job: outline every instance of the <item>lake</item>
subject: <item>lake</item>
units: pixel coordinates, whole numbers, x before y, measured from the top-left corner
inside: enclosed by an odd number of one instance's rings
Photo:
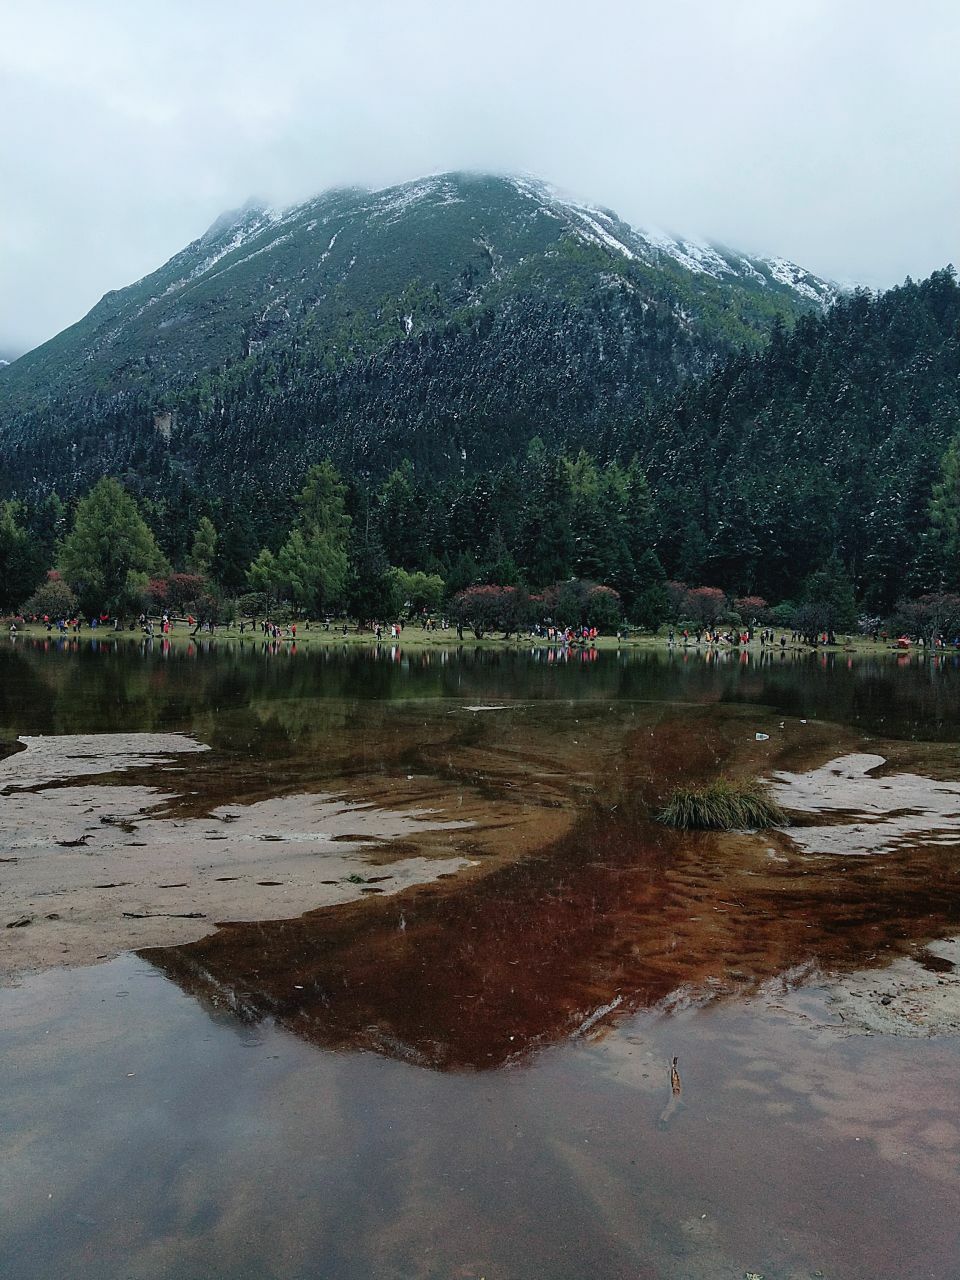
[[[674,1280],[960,1276],[960,762],[960,658],[907,655],[788,654],[279,645],[211,639],[197,644],[20,639],[0,644],[0,1126],[0,1271],[19,1280],[245,1277],[339,1280]],[[792,819],[784,831],[682,834],[654,821],[671,788],[720,776],[767,778]]]

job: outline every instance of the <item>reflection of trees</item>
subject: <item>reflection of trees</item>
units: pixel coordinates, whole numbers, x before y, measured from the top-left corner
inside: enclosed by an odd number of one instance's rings
[[[14,738],[23,732],[53,732],[54,697],[52,687],[53,670],[44,670],[42,664],[30,660],[23,647],[18,644],[17,648],[0,646],[0,735]]]
[[[91,643],[88,635],[77,643],[24,639],[0,651],[0,726],[6,733],[187,730],[227,749],[240,749],[245,729],[259,731],[272,750],[281,751],[291,741],[350,733],[350,715],[324,705],[339,701],[359,706],[450,698],[479,702],[547,699],[756,703],[802,717],[828,719],[891,736],[957,739],[960,657],[910,658],[900,667],[890,655],[849,660],[842,654],[768,654],[764,660],[734,652],[707,657],[695,651],[601,653],[595,662],[538,651],[486,649],[392,651],[391,646],[291,648],[213,639],[190,650],[106,639]]]
[[[495,1068],[588,1029],[592,1024],[651,1007],[686,989],[712,997],[753,992],[759,983],[810,961],[838,969],[882,962],[913,943],[956,929],[960,919],[959,874],[944,875],[944,852],[915,850],[900,855],[827,864],[794,857],[784,864],[766,860],[761,842],[666,832],[601,809],[586,814],[573,833],[528,859],[450,888],[427,886],[403,895],[313,912],[297,920],[223,926],[216,934],[186,946],[141,953],[211,1011],[232,1010],[248,1022],[270,1017],[297,1035],[325,1049],[368,1049],[441,1070]]]

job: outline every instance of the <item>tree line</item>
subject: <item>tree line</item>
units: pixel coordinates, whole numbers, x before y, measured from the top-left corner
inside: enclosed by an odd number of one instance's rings
[[[869,615],[847,567],[836,554],[805,576],[793,598],[781,600],[668,578],[658,553],[664,524],[640,461],[602,463],[582,450],[574,457],[553,456],[535,439],[520,462],[464,485],[431,484],[405,462],[376,489],[343,478],[329,461],[309,467],[302,489],[285,504],[286,521],[271,522],[271,538],[257,547],[252,511],[237,527],[215,521],[216,509],[197,513],[186,536],[176,539],[163,505],[135,498],[116,478],[105,477],[70,508],[54,495],[33,508],[12,499],[0,505],[0,608],[39,617],[189,613],[219,621],[245,613],[271,617],[349,615],[363,622],[402,615],[451,615],[482,633],[497,627],[513,632],[540,620],[613,629],[623,620],[652,630],[666,620],[691,628],[748,625],[791,627],[805,635],[879,627],[885,619]],[[888,616],[890,625],[924,635],[960,631],[960,443],[960,436],[949,444],[930,492],[918,559],[927,565],[928,583],[919,592],[903,592]]]
[[[256,510],[247,510],[233,523],[216,520],[217,510],[197,512],[185,536],[179,534],[182,509],[136,498],[115,478],[103,478],[70,510],[55,496],[34,507],[10,499],[0,507],[1,608],[39,616],[192,610],[210,617],[235,616],[238,610],[276,616],[346,613],[363,620],[449,611],[455,599],[475,605],[477,623],[490,626],[489,596],[463,594],[476,587],[496,586],[504,603],[514,593],[584,623],[591,599],[599,622],[612,626],[623,606],[653,624],[662,612],[664,572],[653,549],[655,534],[652,495],[638,465],[600,464],[583,451],[574,458],[552,457],[537,440],[520,465],[458,489],[428,484],[405,462],[374,490],[345,480],[329,461],[309,467],[302,489],[283,506],[287,518],[264,521],[269,533],[258,546]]]
[[[960,595],[960,287],[951,268],[877,296],[858,291],[819,316],[802,316],[790,331],[778,324],[763,351],[743,350],[642,409],[595,427],[584,446],[563,447],[573,404],[564,400],[564,430],[530,437],[519,390],[508,443],[501,432],[472,454],[486,427],[464,410],[455,435],[466,455],[452,468],[449,452],[433,467],[442,420],[429,423],[422,403],[420,425],[411,435],[398,420],[384,436],[375,463],[330,448],[330,457],[317,459],[306,387],[291,397],[279,382],[266,401],[248,371],[242,391],[203,410],[227,425],[223,449],[251,446],[256,416],[267,414],[277,454],[289,462],[298,440],[301,461],[287,479],[268,465],[218,469],[199,418],[192,426],[204,465],[185,465],[153,434],[141,465],[126,465],[115,482],[147,528],[156,550],[103,577],[113,601],[144,599],[143,582],[166,583],[170,602],[203,597],[212,607],[254,595],[267,607],[383,616],[401,607],[443,609],[467,587],[517,588],[534,597],[569,580],[610,587],[628,620],[646,626],[683,615],[668,582],[721,593],[724,616],[749,618],[741,602],[760,600],[780,618],[848,629],[857,618],[915,618],[921,600],[925,617],[943,613],[942,598]],[[0,505],[0,609],[17,609],[54,568],[87,609],[107,603],[97,576],[70,557],[78,517],[99,487],[80,499],[65,482],[61,497],[42,485]],[[454,372],[441,349],[431,347],[432,372],[408,385],[429,394]],[[104,424],[97,438],[114,439],[131,424]],[[95,509],[120,510],[122,501],[113,489]]]

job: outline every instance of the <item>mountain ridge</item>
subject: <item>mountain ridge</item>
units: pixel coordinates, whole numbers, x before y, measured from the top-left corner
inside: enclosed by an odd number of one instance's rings
[[[577,233],[585,240],[605,246],[630,258],[637,256],[638,243],[648,252],[661,252],[689,270],[713,276],[736,275],[738,266],[759,281],[772,281],[792,289],[811,302],[826,306],[842,291],[839,284],[805,269],[782,256],[752,254],[731,248],[719,241],[683,235],[650,225],[637,227],[606,206],[586,202],[556,185],[530,174],[496,174],[479,171],[442,171],[403,183],[369,188],[357,185],[333,186],[305,200],[281,207],[252,197],[235,210],[225,211],[187,249],[203,244],[223,232],[236,228],[254,214],[256,233],[271,224],[281,224],[302,211],[335,196],[390,197],[393,212],[421,197],[428,196],[434,184],[443,188],[458,179],[500,178],[534,201],[564,209],[582,219]],[[453,203],[460,199],[447,190],[444,203]],[[621,239],[610,230],[616,227],[627,234]],[[757,270],[757,264],[767,268],[767,273]],[[598,218],[610,225],[602,226]]]
[[[122,328],[138,321],[155,307],[170,311],[170,300],[191,296],[197,286],[208,286],[265,254],[272,253],[294,236],[342,220],[320,252],[317,267],[334,255],[339,234],[353,220],[363,216],[396,226],[405,210],[416,204],[438,208],[466,202],[464,187],[495,182],[513,189],[529,205],[526,212],[560,221],[562,233],[655,268],[669,260],[690,273],[733,282],[750,282],[822,307],[837,297],[838,287],[783,258],[756,257],[712,243],[635,228],[608,209],[580,201],[531,176],[443,173],[384,188],[334,187],[304,201],[279,209],[255,199],[221,215],[198,237],[154,270],[126,286],[107,291],[87,314],[43,344],[21,356],[0,383],[0,401],[18,381],[28,383],[32,364],[49,371],[48,353],[58,354],[77,330],[87,340],[91,321],[97,326],[93,335],[95,352],[86,359],[95,365],[97,353],[114,344]],[[543,248],[543,236],[520,245],[521,249]],[[101,321],[119,321],[113,330],[102,326]],[[482,227],[476,241],[482,250],[485,238]],[[128,299],[135,304],[125,315],[123,309]],[[175,315],[159,323],[178,324]]]
[[[447,470],[468,454],[472,465],[489,465],[499,449],[535,435],[592,439],[743,345],[757,350],[775,326],[829,305],[837,288],[793,264],[636,229],[609,210],[567,196],[531,177],[448,172],[377,190],[339,187],[279,211],[254,201],[218,217],[201,235],[139,281],[108,293],[78,322],[0,372],[0,484],[5,492],[77,488],[105,470],[155,475],[170,465],[195,469],[216,441],[216,455],[237,474],[261,467],[270,486],[288,487],[311,458],[328,453],[342,465],[378,469],[409,453],[422,465]]]

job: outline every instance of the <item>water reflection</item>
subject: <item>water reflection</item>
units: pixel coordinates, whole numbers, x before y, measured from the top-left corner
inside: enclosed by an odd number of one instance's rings
[[[889,737],[956,741],[960,736],[960,654],[876,654],[721,651],[490,649],[465,644],[456,648],[420,648],[356,643],[315,646],[221,638],[213,635],[184,646],[158,640],[24,638],[0,645],[0,726],[22,732],[75,732],[90,728],[91,716],[107,730],[181,728],[190,723],[189,704],[202,710],[243,706],[261,700],[342,697],[363,700],[451,697],[553,698],[755,703],[789,714],[830,719]]]
[[[856,865],[771,851],[753,838],[673,834],[633,815],[596,808],[568,835],[524,860],[465,885],[423,888],[414,898],[313,913],[296,920],[232,926],[189,946],[142,953],[212,1011],[230,1007],[251,1023],[269,1019],[323,1048],[367,1049],[440,1070],[484,1070],[515,1062],[562,1040],[611,1026],[641,1009],[705,1003],[749,994],[774,976],[792,974],[791,982],[809,981],[815,973],[886,963],[919,942],[960,929],[960,866],[940,849],[915,850]]]
[[[53,755],[48,778],[66,804],[85,786],[163,786],[165,807],[144,822],[192,824],[269,803],[312,806],[321,793],[404,812],[423,805],[474,824],[448,835],[478,866],[459,878],[269,922],[228,923],[190,946],[161,946],[105,964],[42,972],[0,992],[0,1124],[10,1136],[0,1248],[23,1279],[129,1280],[129,1276],[299,1276],[330,1280],[473,1278],[711,1280],[718,1276],[951,1276],[958,1256],[957,1040],[857,1033],[855,1007],[888,990],[892,1029],[909,964],[949,998],[957,952],[930,940],[960,931],[957,855],[932,840],[855,860],[805,852],[786,837],[679,836],[651,824],[648,811],[666,787],[728,771],[800,773],[858,750],[886,756],[891,774],[954,780],[960,704],[956,662],[878,657],[611,652],[585,657],[546,651],[266,648],[205,637],[190,649],[97,640],[0,645],[0,736],[133,733],[186,734],[209,749],[184,756],[188,768],[154,776],[156,764],[76,779]],[[661,1130],[672,1056],[679,1054],[685,1110]]]

